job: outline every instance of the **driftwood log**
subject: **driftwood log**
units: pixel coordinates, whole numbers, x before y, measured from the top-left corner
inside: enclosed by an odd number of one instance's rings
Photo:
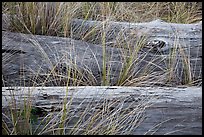
[[[66,38],[50,36],[24,34],[18,33],[14,33],[7,31],[2,31],[2,55],[3,57],[2,62],[3,86],[34,86],[32,85],[39,86],[61,86],[66,85],[68,69],[70,70],[72,79],[69,80],[72,86],[75,80],[76,85],[105,85],[102,81],[104,68],[106,71],[106,77],[108,85],[130,85],[129,80],[144,76],[150,79],[147,84],[155,83],[164,84],[170,83],[179,84],[186,83],[186,81],[194,81],[201,82],[202,69],[202,22],[195,24],[183,24],[167,23],[160,20],[144,23],[99,22],[95,21],[84,21],[80,19],[71,21],[71,38]],[[105,43],[100,42],[103,32],[106,34]],[[128,63],[132,66],[128,69],[127,73],[123,71]],[[125,80],[121,81],[119,76],[124,73]],[[138,51],[139,45],[134,43],[139,41],[143,43]],[[133,62],[128,62],[132,54]],[[142,37],[146,37],[144,41],[141,40]],[[100,29],[104,27],[104,31]],[[104,59],[106,63],[103,63]],[[136,82],[142,82],[140,80]]]
[[[139,126],[134,127],[134,130],[130,134],[135,134],[139,135],[148,134],[165,135],[163,134],[184,135],[202,135],[202,87],[173,88],[165,87],[116,87],[118,86],[106,87],[102,86],[96,87],[82,87],[69,87],[66,97],[66,87],[14,87],[16,88],[3,87],[2,92],[2,111],[5,115],[8,108],[14,108],[15,106],[13,101],[15,100],[16,108],[24,107],[23,103],[32,104],[33,108],[40,110],[38,115],[43,112],[48,114],[53,113],[58,114],[62,109],[62,104],[65,98],[67,98],[67,102],[69,109],[68,115],[75,120],[81,116],[81,112],[86,112],[86,114],[94,114],[98,110],[102,110],[105,118],[106,110],[109,114],[112,112],[107,110],[109,109],[116,113],[125,111],[130,112],[126,122],[123,125],[125,129],[125,124],[129,125],[128,120],[132,124],[132,118],[138,117]],[[2,114],[3,119],[7,121],[5,116]]]
[[[165,46],[160,50],[166,51],[164,50],[169,50],[170,47],[174,47],[176,43],[181,45],[180,46],[186,49],[189,45],[193,45],[193,47],[200,46],[201,48],[202,43],[199,39],[203,38],[202,37],[202,21],[196,24],[186,24],[168,23],[159,19],[150,22],[138,23],[123,22],[103,21],[105,22],[99,21],[87,21],[80,19],[76,19],[71,22],[71,28],[72,38],[77,39],[82,39],[89,42],[93,42],[95,44],[101,44],[102,40],[101,39],[102,34],[100,34],[105,32],[106,36],[106,40],[105,40],[107,45],[112,45],[117,44],[118,41],[135,42],[139,37],[144,36],[148,37],[150,42],[154,40],[159,40],[165,42]],[[129,46],[135,46],[135,44],[133,44]]]

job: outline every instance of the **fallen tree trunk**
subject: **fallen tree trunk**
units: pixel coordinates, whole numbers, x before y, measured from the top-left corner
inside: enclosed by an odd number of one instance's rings
[[[108,21],[92,21],[79,19],[75,19],[71,21],[72,38],[74,39],[78,39],[87,41],[91,43],[91,42],[95,44],[101,44],[102,42],[101,37],[102,39],[102,33],[104,33],[105,31],[106,37],[106,41],[108,45],[116,45],[118,40],[119,41],[134,42],[136,42],[139,37],[143,36],[148,37],[149,42],[156,40],[159,40],[165,42],[165,46],[160,49],[164,51],[167,50],[176,46],[174,45],[177,44],[179,45],[183,48],[192,47],[202,47],[202,21],[196,24],[186,24],[168,23],[159,19],[150,22],[140,23],[120,22]],[[135,44],[131,44],[130,46],[135,46]]]
[[[28,83],[31,79],[39,85],[43,85],[44,79],[48,78],[46,82],[51,83],[51,85],[60,85],[60,83],[53,83],[54,77],[57,78],[57,75],[62,75],[61,78],[67,80],[67,72],[69,68],[73,69],[82,80],[88,83],[83,83],[86,85],[93,85],[95,84],[100,85],[102,74],[103,51],[101,46],[87,43],[86,42],[74,40],[69,38],[65,38],[45,36],[38,35],[34,36],[26,34],[15,33],[7,32],[3,32],[3,42],[2,47],[5,51],[8,50],[13,50],[13,54],[8,52],[3,52],[3,62],[2,71],[3,75],[8,81],[6,85],[10,83],[15,84],[16,81],[18,86],[20,83],[19,79],[20,75],[24,76],[25,83],[32,86],[32,82],[31,84]],[[116,67],[121,67],[120,61],[122,61],[121,53],[120,49],[108,47],[106,49],[106,54],[111,57],[111,61],[116,61],[111,63],[112,65],[112,71],[114,71],[116,76],[112,76],[112,78],[115,78],[119,72],[119,68]],[[37,76],[36,81],[33,77]],[[48,74],[53,76],[47,76]],[[14,82],[10,81],[14,79]],[[51,80],[51,82],[48,81]]]
[[[130,85],[129,81],[137,79],[141,82],[140,77],[146,77],[146,84],[154,83],[155,82],[163,84],[172,83],[172,78],[174,84],[188,83],[194,81],[200,82],[202,71],[202,38],[201,29],[202,23],[194,24],[176,24],[166,23],[159,20],[147,23],[132,24],[124,23],[118,23],[110,22],[106,32],[106,44],[101,44],[97,38],[101,33],[100,28],[101,22],[74,20],[71,24],[73,31],[73,38],[86,40],[85,35],[96,25],[100,32],[95,31],[93,38],[100,43],[98,45],[89,43],[79,40],[75,40],[68,38],[57,37],[37,35],[33,35],[17,33],[13,33],[5,31],[2,32],[2,49],[3,63],[2,67],[3,79],[3,86],[21,85],[30,86],[34,85],[39,86],[45,85],[48,86],[61,86],[66,85],[68,72],[71,71],[71,77],[70,81],[73,86],[74,84],[78,85],[106,85],[107,83],[110,85]],[[124,32],[122,39],[130,42],[129,48],[123,48],[126,44],[122,42],[121,46],[116,46],[114,41],[119,41],[118,37],[122,36],[120,32]],[[142,41],[140,36],[145,36],[148,32],[147,40]],[[130,46],[136,41],[143,44],[142,45],[138,44],[132,47]],[[111,44],[110,43],[114,44],[114,48]]]
[[[106,87],[101,86],[99,87],[69,87],[67,92],[66,87],[19,87],[13,88],[3,87],[2,92],[2,112],[5,113],[6,109],[14,107],[13,103],[15,102],[17,108],[24,108],[24,103],[29,104],[34,108],[39,110],[38,114],[40,118],[41,112],[49,114],[52,113],[56,115],[62,110],[64,98],[67,98],[67,105],[70,110],[66,113],[71,117],[68,119],[79,119],[80,116],[85,113],[89,119],[88,114],[94,114],[97,112],[103,111],[103,117],[105,118],[108,112],[110,119],[110,114],[116,114],[119,122],[120,120],[119,114],[122,119],[122,114],[129,114],[126,123],[123,124],[124,130],[128,130],[125,124],[133,124],[136,119],[133,118],[137,117],[138,126],[135,126],[130,134],[135,134],[139,135],[148,134],[156,134],[161,135],[165,134],[182,135],[202,135],[202,87],[173,88],[161,87]],[[117,133],[121,135],[123,131]],[[83,121],[81,125],[84,125]],[[86,127],[83,126],[82,129]]]

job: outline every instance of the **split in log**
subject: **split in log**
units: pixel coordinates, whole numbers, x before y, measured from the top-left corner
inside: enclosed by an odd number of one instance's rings
[[[70,118],[66,122],[73,126],[80,116],[86,114],[87,118],[81,121],[82,129],[86,128],[86,120],[91,117],[96,117],[95,113],[100,114],[103,110],[103,118],[99,116],[98,121],[104,123],[100,126],[107,126],[107,124],[111,124],[111,117],[115,117],[117,122],[123,121],[124,119],[123,115],[128,116],[125,123],[121,125],[123,128],[115,134],[122,134],[124,130],[127,131],[130,125],[134,126],[133,130],[129,134],[141,135],[146,134],[151,134],[162,135],[166,134],[181,135],[202,135],[202,87],[173,88],[161,87],[106,87],[101,86],[99,87],[69,87],[67,92],[66,87],[17,87],[12,89],[7,87],[3,87],[2,92],[2,110],[5,114],[9,108],[13,107],[12,102],[15,98],[16,109],[24,106],[25,101],[28,104],[32,104],[32,107],[38,110],[39,116],[53,113],[55,116],[61,114],[63,101],[67,100],[67,106],[70,110],[66,113]],[[3,119],[7,119],[4,116]]]

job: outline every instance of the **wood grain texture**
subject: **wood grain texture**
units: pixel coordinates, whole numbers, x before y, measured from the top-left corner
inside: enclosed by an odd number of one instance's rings
[[[166,134],[181,135],[202,135],[202,87],[184,87],[180,88],[158,87],[117,87],[115,86],[111,87],[107,87],[102,86],[98,87],[81,87],[68,87],[68,94],[67,98],[71,114],[72,112],[74,118],[79,118],[81,112],[88,108],[87,113],[95,110],[103,110],[104,104],[105,103],[109,109],[116,111],[118,110],[127,112],[136,110],[136,112],[131,114],[129,120],[141,111],[143,119],[137,128],[136,126],[133,131],[129,134],[141,135],[146,134],[151,134],[162,135]],[[62,108],[62,102],[65,97],[66,93],[66,87],[17,87],[13,89],[7,87],[3,87],[2,92],[2,111],[7,109],[11,101],[12,94],[16,95],[15,96],[16,102],[17,107],[22,107],[25,98],[30,99],[34,107],[38,108],[49,113],[57,114]]]

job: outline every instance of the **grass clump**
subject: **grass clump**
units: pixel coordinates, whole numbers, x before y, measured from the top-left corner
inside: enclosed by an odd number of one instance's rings
[[[65,36],[71,36],[70,28],[69,24],[72,18],[80,18],[86,20],[98,20],[103,21],[107,19],[110,19],[114,21],[139,22],[151,21],[159,18],[163,20],[168,22],[183,23],[191,23],[198,22],[202,20],[202,7],[201,3],[197,2],[134,2],[127,2],[122,3],[118,2],[68,2],[70,3],[62,2],[3,2],[2,6],[4,14],[16,15],[12,19],[11,26],[11,30],[18,31],[26,33],[30,32],[34,34]]]
[[[155,20],[159,18],[167,22],[182,23],[194,23],[202,20],[202,7],[200,3],[194,2],[134,2],[130,3],[110,2],[71,2],[69,3],[61,2],[2,2],[2,12],[8,16],[11,16],[11,22],[9,28],[11,32],[16,32],[54,36],[69,37],[73,38],[73,31],[70,25],[71,20],[77,18],[88,20],[93,20],[102,21],[101,32],[94,28],[87,32],[86,35],[82,35],[79,39],[89,41],[92,43],[100,43],[102,47],[102,74],[99,74],[101,78],[101,86],[109,85],[126,86],[153,86],[157,83],[161,82],[166,83],[170,82],[181,74],[176,75],[179,61],[177,58],[178,53],[182,56],[183,72],[182,78],[184,79],[184,84],[192,84],[194,81],[192,77],[191,68],[189,58],[180,46],[175,43],[174,47],[169,54],[169,61],[166,68],[162,69],[160,66],[156,65],[155,61],[162,61],[164,60],[156,56],[152,57],[144,66],[140,66],[141,62],[147,57],[151,49],[147,50],[147,53],[140,54],[149,36],[141,37],[132,43],[132,41],[126,41],[127,37],[123,36],[123,31],[117,38],[115,47],[121,48],[122,67],[118,78],[114,84],[111,83],[111,67],[108,62],[111,62],[111,55],[106,53],[108,32],[109,27],[107,23],[110,21],[143,22]],[[3,134],[11,135],[30,134],[85,134],[131,134],[139,125],[144,119],[143,115],[145,110],[149,105],[149,99],[143,100],[137,104],[132,104],[123,109],[124,102],[124,98],[119,99],[114,101],[106,100],[99,102],[91,102],[82,110],[74,111],[71,107],[72,99],[67,100],[68,86],[90,85],[93,86],[97,85],[97,79],[88,68],[78,68],[74,59],[70,61],[65,58],[64,65],[61,59],[57,60],[55,65],[50,61],[45,51],[41,51],[43,55],[52,66],[51,70],[45,74],[41,74],[39,67],[39,72],[32,80],[37,81],[46,87],[47,82],[59,86],[64,85],[67,87],[65,99],[62,104],[62,108],[59,112],[46,114],[42,117],[37,117],[37,108],[33,108],[30,102],[25,101],[24,108],[20,109],[11,107],[8,114],[2,112],[2,124]],[[42,50],[41,46],[35,42],[33,42],[37,49]],[[4,56],[2,61],[7,62],[8,56]],[[72,62],[72,67],[68,66],[67,62]],[[37,119],[38,122],[37,127],[33,126]],[[31,85],[35,87],[37,85],[31,81]],[[154,72],[155,69],[161,69],[157,73]],[[63,69],[64,67],[66,71],[58,71]],[[15,106],[15,98],[12,106]],[[5,84],[3,76],[2,80]],[[23,127],[27,127],[25,131]],[[26,101],[31,101],[31,98]],[[84,100],[81,105],[86,101]]]

